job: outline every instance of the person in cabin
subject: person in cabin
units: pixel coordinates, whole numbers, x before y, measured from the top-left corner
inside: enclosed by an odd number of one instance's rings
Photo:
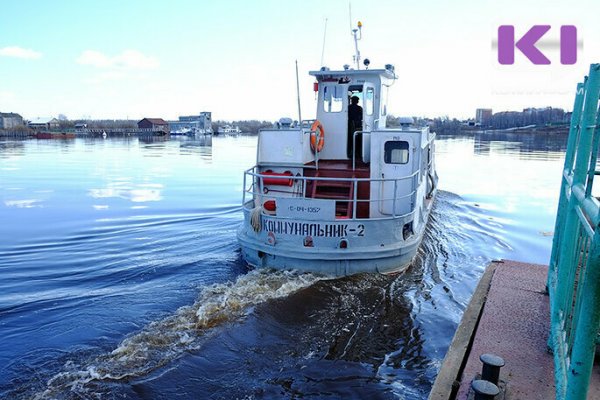
[[[348,158],[352,159],[353,143],[354,132],[358,131],[362,131],[363,112],[363,108],[358,104],[359,100],[359,96],[351,96],[351,103],[348,107],[348,141],[347,152]],[[362,153],[362,135],[358,135],[356,139],[356,154],[359,155]]]

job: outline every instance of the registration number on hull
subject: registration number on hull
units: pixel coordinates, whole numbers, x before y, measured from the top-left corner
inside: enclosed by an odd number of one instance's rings
[[[301,219],[306,220],[331,221],[335,219],[335,202],[330,200],[314,199],[281,198],[277,200],[277,215],[286,218]]]

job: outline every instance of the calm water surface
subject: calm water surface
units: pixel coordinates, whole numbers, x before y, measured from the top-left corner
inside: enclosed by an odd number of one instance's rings
[[[295,272],[249,271],[241,261],[235,233],[241,219],[242,171],[255,163],[256,137],[216,137],[210,143],[185,139],[156,142],[126,139],[0,141],[0,397],[10,399],[216,399],[324,398],[425,399],[466,305],[488,261],[503,258],[540,263],[548,263],[566,137],[559,136],[474,136],[437,138],[437,163],[441,187],[418,258],[405,274],[393,277],[365,275],[333,279]]]

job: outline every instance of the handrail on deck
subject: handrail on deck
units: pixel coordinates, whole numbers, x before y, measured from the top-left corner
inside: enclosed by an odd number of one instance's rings
[[[600,140],[600,130],[596,129],[600,122],[599,98],[600,94],[600,64],[591,64],[588,78],[578,85],[572,114],[558,207],[547,285],[550,297],[551,325],[549,345],[554,353],[556,400],[586,400],[592,369],[600,320],[600,204],[592,195],[597,157]]]
[[[351,202],[353,207],[352,219],[356,219],[356,211],[358,203],[367,203],[389,201],[393,202],[393,208],[392,216],[381,218],[382,219],[407,217],[415,212],[414,206],[408,214],[396,215],[396,201],[411,197],[415,195],[417,191],[417,186],[415,182],[415,178],[420,172],[418,170],[409,175],[398,178],[360,178],[352,177],[348,178],[328,177],[290,176],[283,176],[280,179],[285,180],[291,179],[297,182],[303,182],[303,193],[305,189],[307,181],[318,182],[316,181],[335,182],[351,182],[353,186],[353,199],[332,199],[332,201]],[[358,184],[361,182],[394,182],[394,187],[393,196],[389,198],[367,199],[358,199],[357,194]],[[260,172],[256,172],[257,166],[253,166],[244,172],[242,201],[242,205],[246,206],[246,195],[251,195],[255,197],[265,196],[263,181],[263,176]],[[408,180],[413,179],[410,193],[400,196],[396,196],[398,182]],[[268,197],[274,199],[281,198],[290,196],[276,195],[269,194]],[[305,199],[313,199],[313,197],[308,197],[304,194],[295,197]],[[253,179],[249,186],[246,176],[251,176]],[[254,189],[257,182],[259,186],[258,191]],[[285,192],[286,195],[295,194],[292,192]],[[279,179],[276,177],[269,177],[272,179]]]

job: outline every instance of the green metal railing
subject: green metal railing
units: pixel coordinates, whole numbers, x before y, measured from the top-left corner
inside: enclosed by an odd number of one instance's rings
[[[599,106],[600,84],[600,64],[591,64],[589,75],[582,83],[578,84],[571,121],[564,167],[547,284],[550,297],[551,327],[549,343],[554,355],[556,392],[556,399],[586,400],[593,365],[600,319],[600,203],[592,194],[600,135],[600,113]]]

